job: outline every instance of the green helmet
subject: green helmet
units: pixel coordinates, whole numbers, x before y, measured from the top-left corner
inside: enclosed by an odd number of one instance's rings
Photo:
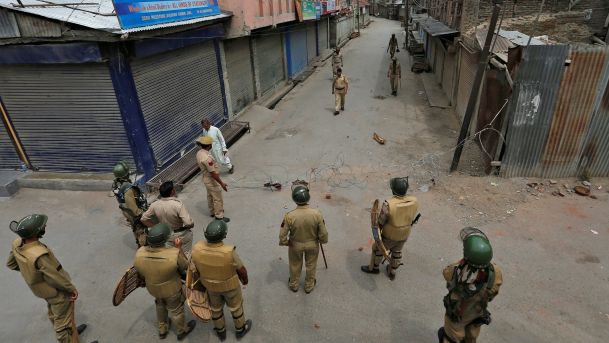
[[[310,199],[309,189],[306,186],[302,185],[298,185],[292,188],[292,198],[295,203],[299,205],[304,205],[308,203]]]
[[[116,178],[128,178],[129,174],[129,168],[126,162],[122,161],[120,161],[115,165],[113,169],[113,173]]]
[[[216,243],[222,241],[226,237],[228,228],[226,223],[221,219],[215,219],[207,225],[204,235],[206,239],[209,243]]]
[[[146,232],[147,242],[151,245],[163,245],[167,240],[171,233],[170,227],[166,224],[158,224],[150,228]]]
[[[465,228],[461,232],[468,230],[471,232],[463,237],[462,236],[463,241],[464,257],[467,263],[473,267],[482,268],[487,268],[493,257],[492,247],[487,237],[480,230],[472,228]]]
[[[13,220],[10,224],[10,229],[17,234],[22,238],[42,237],[45,232],[45,228],[48,217],[42,214],[33,214],[23,218],[18,222]]]
[[[390,181],[390,187],[394,196],[405,196],[409,186],[408,179],[408,177],[398,177],[396,178],[391,178]]]

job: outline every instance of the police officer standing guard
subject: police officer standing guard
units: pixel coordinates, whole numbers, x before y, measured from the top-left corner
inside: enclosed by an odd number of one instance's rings
[[[224,216],[223,197],[221,190],[228,191],[227,186],[220,177],[218,164],[214,159],[210,151],[212,149],[213,139],[208,136],[204,136],[197,139],[196,144],[201,148],[196,155],[197,162],[201,171],[204,185],[206,189],[207,195],[208,206],[211,216],[229,223],[230,219]]]
[[[82,324],[75,328],[74,317],[74,303],[78,296],[78,291],[71,281],[70,277],[52,252],[47,246],[40,242],[40,238],[45,234],[48,216],[40,214],[32,214],[20,220],[11,222],[9,229],[21,237],[13,241],[11,251],[7,263],[7,267],[12,270],[19,271],[35,296],[44,299],[47,303],[49,318],[54,327],[56,339],[62,343],[79,343],[79,334],[86,330],[87,324]]]
[[[479,335],[482,324],[490,325],[491,319],[490,314],[487,310],[488,302],[492,301],[498,293],[502,282],[502,273],[500,268],[491,262],[493,254],[491,245],[486,235],[478,229],[467,227],[462,230],[460,235],[463,242],[463,259],[446,267],[443,271],[443,275],[447,283],[448,294],[444,297],[445,312],[444,326],[438,330],[439,343],[475,343]]]
[[[389,77],[392,93],[392,95],[396,96],[397,95],[397,91],[400,83],[401,77],[401,66],[399,62],[395,56],[391,58],[391,59],[387,75],[388,79]]]
[[[171,233],[169,226],[165,224],[158,224],[148,230],[147,237],[149,246],[139,248],[135,256],[134,265],[140,277],[145,281],[145,285],[148,291],[155,299],[158,326],[160,339],[166,339],[169,328],[168,311],[171,317],[173,325],[177,328],[177,338],[180,342],[194,329],[196,322],[192,320],[185,324],[184,302],[185,298],[182,288],[182,279],[185,278],[188,266],[188,262],[182,251],[178,248],[164,246]]]
[[[303,185],[295,185],[292,191],[292,199],[297,205],[296,209],[287,213],[284,217],[280,230],[279,241],[279,245],[284,246],[288,246],[290,277],[288,281],[288,287],[294,292],[298,291],[303,261],[303,255],[306,262],[306,273],[304,289],[307,294],[313,291],[316,284],[316,269],[319,250],[319,244],[326,244],[328,241],[328,234],[322,214],[318,209],[313,209],[309,207],[308,203],[310,199],[309,189]]]
[[[393,57],[394,56],[396,51],[399,52],[398,43],[397,39],[395,36],[395,34],[392,34],[388,45],[387,52],[389,52],[391,57]]]
[[[387,275],[391,280],[395,280],[395,272],[401,264],[402,250],[410,234],[412,225],[418,210],[418,202],[415,196],[405,196],[408,189],[408,177],[401,177],[390,179],[390,187],[394,196],[388,199],[384,202],[378,219],[378,223],[381,228],[381,241],[373,245],[370,261],[369,265],[361,266],[361,270],[366,273],[379,274],[379,266],[383,257],[382,251],[383,247],[378,245],[382,243],[386,249],[391,252],[390,262],[387,266]]]
[[[247,334],[251,328],[253,321],[245,319],[240,281],[244,285],[248,285],[248,276],[247,271],[236,251],[236,247],[231,245],[225,245],[223,241],[227,234],[227,224],[221,220],[214,220],[207,226],[204,234],[207,242],[199,241],[193,246],[192,261],[199,274],[201,283],[207,288],[215,331],[221,341],[226,340],[226,330],[223,309],[225,303],[231,312],[238,340]]]
[[[146,245],[146,239],[145,232],[146,226],[140,220],[142,213],[148,209],[148,204],[144,193],[137,185],[133,184],[129,176],[129,168],[127,164],[121,161],[116,164],[113,169],[113,173],[115,177],[112,188],[121,210],[126,219],[131,226],[138,247]]]
[[[338,115],[340,112],[338,111],[344,110],[345,106],[345,97],[348,92],[349,84],[346,76],[342,74],[342,68],[337,68],[336,72],[336,76],[334,78],[332,86],[332,94],[335,95],[335,110],[334,115]]]
[[[161,198],[151,204],[149,208],[142,216],[141,221],[150,228],[156,224],[154,219],[163,224],[167,224],[171,230],[171,234],[168,241],[169,245],[175,247],[181,247],[186,256],[190,257],[192,247],[193,235],[191,228],[194,227],[194,222],[182,202],[177,197],[174,185],[172,181],[166,181],[159,188]]]
[[[332,65],[333,77],[335,77],[337,73],[337,69],[343,67],[343,57],[338,46],[336,48],[332,56]]]

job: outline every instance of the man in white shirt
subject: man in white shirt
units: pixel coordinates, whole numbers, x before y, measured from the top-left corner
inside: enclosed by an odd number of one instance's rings
[[[220,130],[216,127],[211,125],[210,121],[207,119],[203,119],[201,123],[203,128],[203,132],[202,136],[210,136],[213,140],[212,148],[211,151],[212,155],[218,164],[222,167],[228,169],[228,172],[232,174],[234,171],[234,167],[231,163],[230,159],[228,156],[228,150],[223,136]]]

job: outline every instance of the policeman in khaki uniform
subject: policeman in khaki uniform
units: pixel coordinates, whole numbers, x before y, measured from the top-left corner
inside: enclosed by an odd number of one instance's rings
[[[401,77],[401,66],[396,57],[394,56],[391,60],[387,74],[388,79],[389,78],[392,91],[392,95],[396,96],[400,81]]]
[[[343,110],[344,112],[346,94],[348,93],[349,84],[346,76],[342,74],[342,68],[337,68],[336,72],[336,76],[334,78],[332,86],[332,94],[335,95],[335,110],[334,115],[338,115],[340,113],[339,110]]]
[[[502,273],[500,268],[491,262],[493,254],[491,245],[486,235],[477,229],[467,227],[460,232],[463,243],[464,258],[459,261],[448,266],[443,270],[443,276],[447,283],[448,294],[443,298],[446,311],[444,321],[444,327],[438,330],[439,343],[475,343],[479,335],[482,324],[490,325],[491,319],[490,314],[487,310],[488,302],[492,301],[498,293],[502,282]]]
[[[392,57],[395,55],[396,51],[399,52],[398,43],[397,39],[395,35],[396,34],[392,34],[388,45],[387,52],[389,52],[391,57]]]
[[[185,324],[184,302],[185,298],[182,288],[182,281],[185,277],[189,262],[179,248],[164,246],[171,233],[169,226],[165,224],[158,224],[148,230],[147,237],[149,246],[139,248],[135,256],[134,265],[139,275],[145,282],[147,290],[155,299],[159,333],[159,338],[163,339],[167,337],[169,328],[168,313],[177,329],[177,338],[180,342],[194,329],[196,322],[192,320]]]
[[[332,65],[333,77],[335,77],[337,73],[337,69],[343,67],[343,57],[341,53],[340,52],[340,48],[336,47],[335,51],[332,56]]]
[[[119,204],[121,211],[131,226],[138,247],[146,245],[146,239],[145,232],[146,226],[140,221],[141,216],[148,207],[147,201],[145,195],[137,185],[134,185],[129,177],[129,168],[125,162],[118,162],[113,169],[113,173],[115,177],[113,184],[113,192]]]
[[[197,152],[196,156],[197,162],[202,173],[203,183],[205,186],[207,194],[208,207],[212,217],[229,222],[229,218],[224,217],[223,197],[222,190],[227,191],[227,184],[224,183],[220,177],[219,172],[219,167],[217,163],[214,159],[210,151],[212,149],[213,139],[207,135],[199,138],[196,142],[201,149]]]
[[[167,181],[162,184],[159,188],[161,198],[151,204],[147,211],[142,215],[141,220],[146,226],[151,227],[158,223],[167,224],[171,230],[171,236],[169,237],[168,244],[174,247],[178,246],[178,242],[188,258],[192,249],[193,234],[191,228],[194,227],[194,222],[182,202],[177,198],[175,188],[173,182]]]
[[[231,312],[236,331],[236,336],[239,340],[248,333],[252,325],[252,321],[245,319],[240,281],[244,285],[248,285],[248,276],[247,271],[235,250],[235,246],[225,245],[223,241],[227,234],[227,224],[221,220],[213,220],[207,227],[204,234],[207,242],[199,241],[193,246],[192,261],[200,276],[200,280],[207,290],[214,324],[214,330],[222,342],[226,339],[226,329],[223,308],[225,304]]]
[[[44,299],[47,303],[49,318],[54,327],[56,339],[62,343],[79,343],[79,334],[87,328],[86,323],[75,328],[74,319],[74,303],[78,296],[77,288],[72,284],[70,276],[64,269],[51,250],[39,240],[45,233],[48,216],[40,214],[32,214],[20,220],[11,222],[10,229],[21,237],[13,241],[11,251],[7,263],[7,267],[12,270],[19,271],[35,296]]]
[[[281,225],[279,240],[279,245],[284,246],[289,246],[289,255],[290,277],[288,283],[288,287],[294,292],[298,291],[303,261],[303,255],[306,262],[306,273],[304,289],[307,294],[313,291],[316,284],[316,269],[319,250],[319,244],[326,244],[328,241],[328,234],[322,214],[318,209],[313,209],[309,207],[308,203],[310,199],[309,189],[303,185],[296,185],[292,191],[292,199],[297,205],[296,209],[286,214]]]
[[[388,199],[384,202],[379,216],[378,223],[381,229],[381,237],[384,245],[391,253],[391,264],[387,266],[387,275],[391,280],[395,280],[395,272],[401,264],[402,250],[410,234],[413,221],[417,214],[418,208],[418,202],[415,196],[405,196],[408,189],[408,178],[392,178],[390,181],[390,187],[394,196]],[[384,256],[376,243],[373,247],[369,265],[363,266],[360,269],[366,273],[379,274],[379,266]]]

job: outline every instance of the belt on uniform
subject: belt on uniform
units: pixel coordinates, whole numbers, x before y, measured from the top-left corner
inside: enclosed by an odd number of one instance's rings
[[[336,90],[341,90],[345,89],[345,87],[335,87]]]
[[[181,227],[177,229],[172,230],[174,231],[172,232],[177,233],[185,231],[190,229],[191,228]]]

